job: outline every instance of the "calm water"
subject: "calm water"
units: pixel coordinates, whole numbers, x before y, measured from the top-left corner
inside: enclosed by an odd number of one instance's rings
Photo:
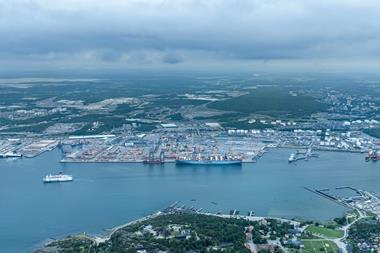
[[[173,163],[162,166],[150,166],[139,164],[59,164],[60,152],[55,150],[32,159],[0,160],[0,252],[27,252],[37,247],[47,239],[84,231],[91,233],[103,233],[105,229],[113,227],[162,209],[177,200],[212,211],[221,211],[226,213],[231,209],[238,208],[243,214],[252,209],[258,215],[265,215],[287,217],[299,217],[324,220],[341,215],[345,209],[302,189],[306,186],[320,188],[348,185],[380,192],[380,163],[365,163],[362,154],[322,153],[320,158],[294,164],[286,163],[291,150],[272,150],[256,164],[246,164],[241,167],[176,167]],[[75,182],[62,184],[42,184],[42,177],[49,173],[55,173],[60,170],[75,177]]]

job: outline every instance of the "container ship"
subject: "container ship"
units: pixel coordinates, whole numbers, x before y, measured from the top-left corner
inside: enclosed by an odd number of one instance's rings
[[[68,182],[73,181],[73,177],[70,175],[66,175],[61,172],[57,175],[51,175],[51,174],[44,177],[43,180],[44,183],[64,182]]]
[[[206,158],[197,157],[199,158],[191,157],[192,158],[187,157],[183,157],[178,159],[176,159],[176,164],[181,165],[241,165],[242,163],[242,159],[233,157],[227,157],[227,155],[224,156],[218,155],[214,156],[210,156]]]

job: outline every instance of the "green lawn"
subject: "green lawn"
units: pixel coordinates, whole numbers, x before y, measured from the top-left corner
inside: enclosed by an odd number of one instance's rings
[[[302,252],[307,253],[336,253],[338,252],[338,248],[335,243],[332,242],[327,240],[303,240],[304,246],[304,250],[303,248]]]
[[[344,233],[340,230],[336,230],[322,227],[311,225],[312,226],[307,227],[306,232],[309,232],[315,235],[319,235],[330,238],[338,238],[343,237]]]

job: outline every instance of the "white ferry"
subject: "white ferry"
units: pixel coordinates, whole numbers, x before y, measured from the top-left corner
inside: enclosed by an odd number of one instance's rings
[[[61,172],[57,175],[51,175],[51,174],[44,177],[43,180],[44,183],[63,182],[68,182],[73,181],[73,177],[70,175],[66,175]]]

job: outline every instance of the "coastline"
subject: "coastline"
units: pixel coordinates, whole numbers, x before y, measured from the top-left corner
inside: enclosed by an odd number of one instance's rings
[[[109,241],[115,244],[115,240],[111,240],[113,235],[121,230],[138,223],[165,216],[178,215],[192,215],[211,216],[226,219],[234,219],[243,220],[260,224],[267,224],[268,221],[275,220],[281,224],[288,224],[292,227],[294,231],[298,231],[299,235],[297,237],[301,238],[302,242],[308,241],[308,237],[302,239],[302,235],[305,231],[307,235],[309,232],[315,225],[314,221],[302,222],[295,219],[289,219],[267,216],[255,216],[235,215],[235,212],[231,215],[198,211],[191,207],[190,208],[178,207],[179,202],[177,201],[164,210],[163,211],[159,211],[141,218],[112,228],[107,235],[101,236],[96,236],[85,234],[69,235],[64,238],[53,240],[46,243],[42,246],[32,251],[32,253],[58,252],[62,249],[60,245],[64,245],[78,241],[83,243],[87,240],[88,241],[86,245],[91,245],[88,247],[97,247]],[[343,226],[336,228],[336,232],[341,235],[334,237],[330,237],[323,234],[318,234],[312,233],[319,238],[318,240],[329,242],[335,244],[339,252],[347,253],[347,243],[346,238],[349,236],[348,231],[352,225],[368,216],[361,214],[351,222]],[[254,252],[260,244],[255,243],[250,239],[246,237],[244,247]],[[273,241],[268,241],[269,244],[275,245],[283,249],[289,248],[289,244],[271,240]],[[144,230],[146,229],[152,233],[152,225],[149,223],[145,225]],[[346,217],[349,215],[349,211],[344,216]],[[171,224],[171,218],[167,221]],[[123,232],[128,235],[127,231]],[[244,233],[247,237],[247,232]]]
[[[115,164],[119,163],[122,164],[144,164],[144,160],[141,159],[137,160],[122,160],[118,161],[112,160],[107,161],[101,160],[103,161],[95,160],[78,160],[62,159],[58,161],[63,164],[68,163],[66,164],[72,163],[72,164],[76,163],[80,164],[81,163],[91,163],[108,164],[106,163]],[[256,163],[266,154],[271,152],[271,149],[307,149],[309,146],[300,146],[284,145],[280,145],[275,147],[266,147],[266,151],[262,154],[257,154],[254,158],[250,159],[243,159],[241,164],[249,164]],[[362,150],[342,150],[338,149],[320,148],[315,148],[314,151],[324,152],[335,153],[333,152],[341,153],[362,154],[366,152]],[[145,164],[151,166],[162,165],[166,163],[171,164],[175,164],[177,160],[171,159],[167,159],[164,163],[156,164]]]
[[[187,209],[181,210],[183,209],[175,210],[175,203],[163,211],[158,211],[152,214],[143,217],[109,229],[107,233],[103,235],[94,235],[88,234],[84,232],[77,234],[70,235],[66,235],[61,238],[53,239],[49,240],[42,245],[32,251],[32,253],[37,252],[44,247],[48,246],[50,243],[64,240],[68,238],[83,238],[87,239],[91,241],[96,245],[103,243],[111,239],[112,235],[125,228],[136,224],[142,222],[162,216],[166,216],[178,213],[185,212],[196,215],[211,216],[226,219],[243,219],[248,221],[259,222],[265,220],[276,220],[282,223],[288,223],[298,227],[302,222],[295,219],[288,219],[279,217],[263,216],[253,216],[239,215],[219,214],[207,212],[198,212]]]

